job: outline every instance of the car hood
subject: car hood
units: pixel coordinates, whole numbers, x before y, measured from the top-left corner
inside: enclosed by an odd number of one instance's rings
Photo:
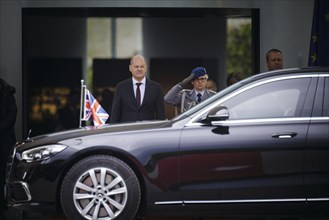
[[[37,146],[48,144],[57,143],[61,141],[73,138],[81,137],[106,133],[119,133],[131,131],[146,130],[160,128],[171,127],[173,122],[169,120],[163,121],[151,121],[128,123],[112,124],[108,124],[101,126],[88,126],[76,129],[66,130],[67,131],[56,132],[25,139],[25,140],[16,144],[23,148],[20,149],[25,149]]]

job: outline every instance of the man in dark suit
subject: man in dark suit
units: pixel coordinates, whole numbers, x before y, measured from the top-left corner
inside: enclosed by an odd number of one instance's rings
[[[121,82],[117,85],[112,105],[112,110],[110,122],[111,123],[130,122],[148,120],[164,120],[165,118],[164,101],[162,88],[160,84],[145,77],[147,70],[147,64],[144,57],[140,55],[136,55],[131,58],[129,69],[132,74],[132,78],[130,78]]]

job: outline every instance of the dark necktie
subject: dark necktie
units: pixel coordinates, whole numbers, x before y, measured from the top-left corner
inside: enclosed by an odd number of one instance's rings
[[[137,86],[136,91],[136,100],[139,107],[141,103],[141,98],[140,85],[143,83],[136,83]]]
[[[197,102],[200,103],[201,101],[201,95],[202,97],[201,93],[198,93],[197,95],[198,97]]]

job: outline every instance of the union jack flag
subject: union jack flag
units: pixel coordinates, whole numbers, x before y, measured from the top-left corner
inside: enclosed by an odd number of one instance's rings
[[[88,89],[85,89],[84,109],[85,109],[83,113],[83,119],[81,120],[89,121],[93,121],[94,126],[102,125],[105,124],[109,116],[107,113],[93,96],[89,91]]]

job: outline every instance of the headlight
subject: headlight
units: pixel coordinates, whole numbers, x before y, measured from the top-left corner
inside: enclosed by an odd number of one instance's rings
[[[47,145],[24,151],[22,154],[22,159],[29,163],[32,162],[45,160],[51,157],[64,150],[67,146],[56,144],[52,144],[54,145]]]

